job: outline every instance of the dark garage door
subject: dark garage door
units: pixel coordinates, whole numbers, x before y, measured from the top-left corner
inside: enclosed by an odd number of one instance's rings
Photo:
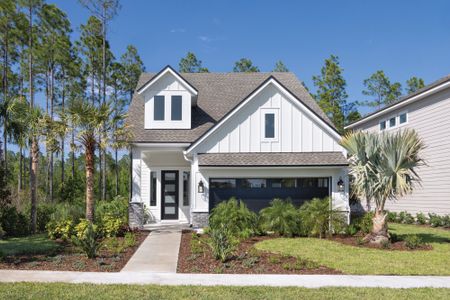
[[[225,201],[233,197],[245,202],[248,208],[253,211],[257,212],[263,208],[269,206],[271,201],[275,198],[280,198],[285,199],[290,198],[294,205],[299,206],[305,202],[315,197],[323,198],[330,195],[330,178],[326,177],[322,178],[211,178],[209,184],[210,189],[209,204],[210,210],[216,206],[220,202]]]

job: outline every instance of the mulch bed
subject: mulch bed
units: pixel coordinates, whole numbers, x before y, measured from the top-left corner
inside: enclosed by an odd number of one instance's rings
[[[400,241],[392,242],[387,246],[380,245],[368,243],[361,243],[362,236],[345,236],[338,235],[327,238],[330,240],[338,242],[344,244],[364,248],[371,248],[390,251],[416,251],[431,250],[434,248],[428,244],[424,244],[415,249],[411,249],[407,247],[405,241]]]
[[[69,243],[58,241],[61,246],[57,252],[50,255],[27,255],[9,256],[0,260],[0,269],[29,270],[74,271],[101,272],[117,272],[121,270],[147,236],[149,232],[136,232],[136,242],[135,246],[127,248],[124,251],[117,255],[103,248],[99,249],[98,256],[94,259],[88,259],[85,254],[81,253],[79,249],[76,248]],[[121,241],[123,237],[116,238]]]
[[[276,238],[269,236],[253,237],[243,241],[239,245],[233,257],[224,263],[219,261],[214,258],[210,249],[206,243],[207,235],[202,235],[198,238],[202,241],[200,251],[196,250],[193,254],[191,244],[193,231],[183,231],[179,253],[177,273],[216,273],[239,274],[343,274],[340,271],[317,265],[316,263],[290,256],[286,256],[255,250],[254,244],[261,241]]]

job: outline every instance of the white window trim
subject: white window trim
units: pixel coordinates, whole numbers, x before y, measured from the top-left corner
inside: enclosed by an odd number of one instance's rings
[[[148,123],[144,124],[146,129],[189,129],[191,126],[191,122],[190,113],[191,107],[189,103],[190,99],[190,95],[187,91],[173,90],[162,90],[154,93],[151,97],[149,101],[148,116]],[[172,120],[171,116],[172,108],[172,96],[181,96],[182,101],[181,120]],[[155,96],[164,96],[164,120],[154,120],[154,114]]]
[[[409,123],[409,112],[406,110],[404,110],[394,115],[389,115],[391,116],[381,119],[378,123],[378,130],[381,132],[387,131],[399,128],[404,126]],[[400,115],[403,115],[401,114],[406,114],[406,117],[407,119],[405,123],[400,123]],[[390,120],[393,118],[395,118],[396,123],[394,126],[390,126]],[[385,122],[386,126],[385,129],[382,130],[380,126],[381,122]]]
[[[278,142],[279,138],[279,130],[280,126],[279,113],[280,109],[278,108],[262,108],[260,109],[261,131],[261,141],[264,142]],[[266,138],[265,135],[265,114],[274,114],[274,137],[272,138]]]
[[[401,127],[407,125],[409,122],[409,114],[407,110],[405,110],[398,113],[398,127]],[[400,123],[400,115],[403,115],[401,114],[406,114],[406,122],[402,123]]]

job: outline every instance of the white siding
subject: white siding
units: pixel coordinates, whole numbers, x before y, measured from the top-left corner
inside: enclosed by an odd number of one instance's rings
[[[379,122],[380,120],[397,114],[404,111],[408,111],[408,123],[402,126],[387,131],[400,130],[404,128],[411,128],[416,130],[425,143],[426,147],[422,155],[428,165],[419,169],[418,173],[422,180],[421,186],[417,186],[412,194],[396,201],[387,203],[386,209],[394,211],[402,211],[406,210],[412,213],[423,212],[432,212],[440,214],[450,214],[450,105],[450,89],[447,89],[418,101],[378,118],[369,121],[356,129],[368,130],[370,131],[379,132]]]
[[[223,124],[220,128],[199,145],[195,152],[202,153],[247,152],[303,152],[344,151],[338,144],[338,140],[330,133],[330,129],[314,121],[297,103],[293,103],[289,98],[272,85],[270,85],[255,98]],[[269,141],[264,139],[264,111],[277,111],[277,117],[278,127],[277,138]]]
[[[145,91],[143,95],[145,103],[145,118],[144,125],[146,129],[191,129],[191,112],[192,96],[185,86],[171,74],[167,73],[156,82],[147,90]],[[165,117],[163,121],[156,121],[153,119],[154,113],[154,95],[163,95],[165,98]],[[182,120],[178,121],[171,121],[171,96],[176,95],[182,96]]]

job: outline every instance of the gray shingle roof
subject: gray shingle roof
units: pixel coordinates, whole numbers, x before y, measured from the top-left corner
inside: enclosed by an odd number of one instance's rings
[[[316,114],[334,129],[335,127],[319,107],[311,96],[294,74],[289,72],[283,73],[272,72],[270,73],[181,73],[180,75],[198,90],[197,107],[194,107],[192,113],[192,129],[144,129],[144,101],[142,96],[135,93],[129,108],[127,123],[131,126],[131,130],[133,135],[132,142],[181,142],[192,143],[197,139],[242,101],[261,84],[271,76],[277,80],[291,92]],[[156,75],[153,73],[143,73],[138,82],[137,89],[141,87]]]
[[[339,166],[348,165],[348,161],[344,156],[342,152],[312,152],[290,153],[271,153],[266,152],[262,153],[222,153],[198,154],[199,166],[227,166],[231,167],[244,166]]]

